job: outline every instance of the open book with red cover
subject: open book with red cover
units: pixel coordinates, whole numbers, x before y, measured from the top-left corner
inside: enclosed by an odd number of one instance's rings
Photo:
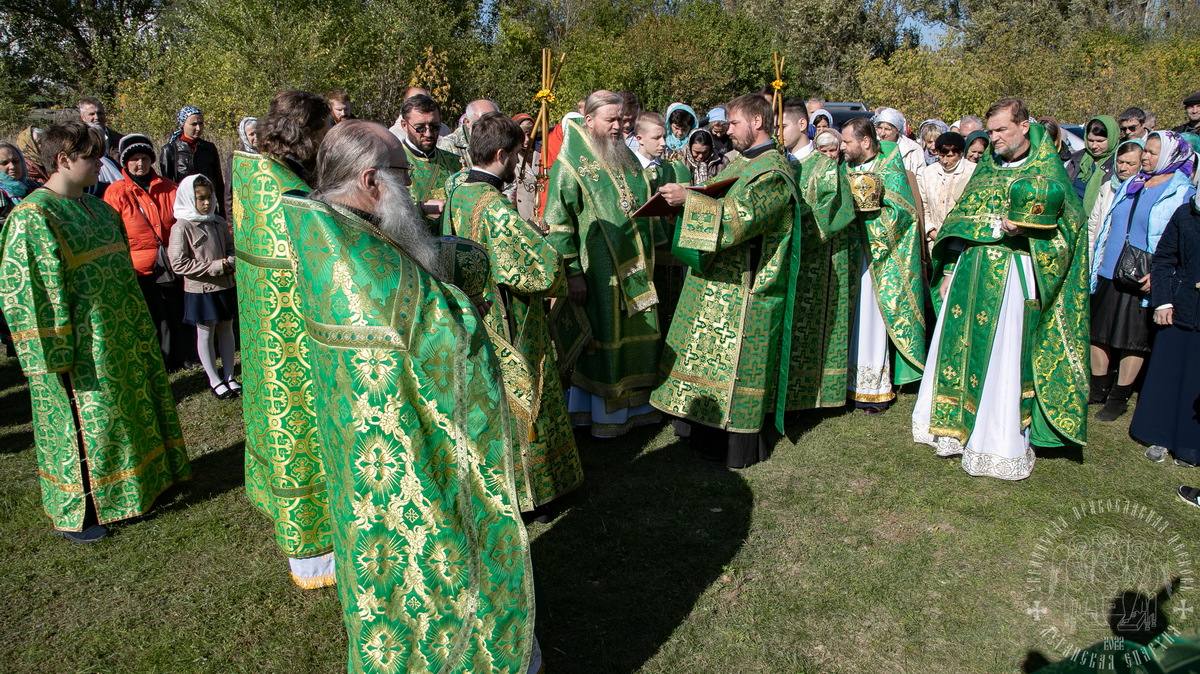
[[[674,216],[682,206],[671,206],[661,193],[656,193],[631,216],[635,218],[644,217],[651,217]],[[690,186],[686,188],[714,198],[722,198],[739,178],[735,177],[711,183],[704,186]]]

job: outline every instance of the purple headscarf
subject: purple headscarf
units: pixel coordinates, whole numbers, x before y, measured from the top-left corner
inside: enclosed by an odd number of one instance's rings
[[[1193,174],[1195,166],[1195,154],[1191,146],[1178,133],[1168,130],[1153,132],[1147,136],[1146,141],[1153,137],[1157,137],[1160,142],[1160,150],[1157,163],[1152,172],[1141,171],[1132,179],[1126,189],[1127,194],[1132,195],[1140,191],[1148,180],[1153,177],[1178,171],[1190,178]]]

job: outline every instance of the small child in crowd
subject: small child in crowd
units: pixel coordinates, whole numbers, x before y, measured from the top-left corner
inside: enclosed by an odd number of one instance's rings
[[[232,235],[224,219],[215,214],[217,198],[213,183],[203,175],[197,174],[185,177],[179,184],[174,205],[174,213],[177,221],[171,231],[168,253],[174,272],[184,278],[184,323],[196,326],[198,354],[214,396],[222,400],[240,397],[242,388],[235,379],[233,320],[238,310],[234,275],[235,255]],[[224,372],[217,371],[216,360],[218,345]]]

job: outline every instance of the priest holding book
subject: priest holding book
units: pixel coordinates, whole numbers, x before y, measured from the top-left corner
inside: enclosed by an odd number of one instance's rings
[[[776,389],[786,390],[790,352],[799,235],[795,231],[799,198],[790,165],[773,141],[774,117],[770,103],[758,95],[744,95],[728,103],[729,135],[741,155],[722,172],[721,179],[736,179],[728,192],[718,198],[673,182],[658,189],[669,204],[682,208],[674,233],[672,252],[690,268],[666,341],[661,368],[667,379],[650,396],[653,406],[680,419],[676,430],[689,436],[694,449],[733,468],[746,467],[766,458],[769,445],[761,435],[767,413],[775,411],[777,428],[782,426],[782,412],[773,409]]]

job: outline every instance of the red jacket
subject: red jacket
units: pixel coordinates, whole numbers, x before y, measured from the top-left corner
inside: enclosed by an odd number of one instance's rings
[[[112,183],[104,193],[103,200],[120,213],[129,240],[133,265],[138,275],[147,275],[153,272],[160,240],[164,246],[169,245],[171,229],[175,221],[173,210],[177,187],[175,182],[157,175],[151,181],[148,192],[136,184],[122,168],[122,180]]]

